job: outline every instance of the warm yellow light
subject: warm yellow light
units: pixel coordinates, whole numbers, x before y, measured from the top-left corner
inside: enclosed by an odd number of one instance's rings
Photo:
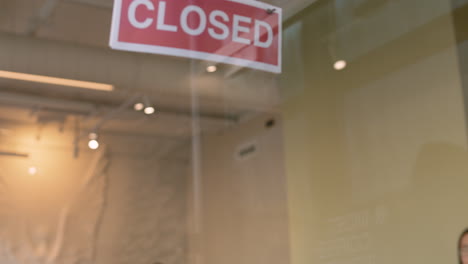
[[[31,167],[28,169],[28,173],[31,175],[36,175],[37,173],[37,168],[35,167]]]
[[[339,60],[335,62],[334,65],[335,70],[338,70],[339,71],[344,69],[345,67],[346,69],[347,63],[345,60]]]
[[[94,140],[90,140],[88,143],[88,147],[93,150],[95,150],[99,148],[99,143],[98,141],[93,139]]]
[[[210,65],[212,66],[208,66],[206,70],[208,71],[206,72],[212,73],[217,71],[217,67],[214,65]]]
[[[134,109],[137,111],[140,111],[144,109],[144,104],[142,103],[137,103],[134,105]]]
[[[154,107],[147,107],[144,109],[144,113],[148,115],[150,115],[154,113],[155,111]]]
[[[29,74],[13,72],[5,71],[0,71],[0,78],[14,79],[17,80],[34,82],[73,87],[88,89],[98,90],[105,91],[114,91],[114,86],[109,84],[105,84],[92,82],[83,81],[53,77],[38,75]]]

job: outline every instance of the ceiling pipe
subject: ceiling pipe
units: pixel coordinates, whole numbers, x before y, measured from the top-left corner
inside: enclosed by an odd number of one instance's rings
[[[97,1],[95,0],[65,0],[65,2],[77,4],[93,6],[94,7],[107,9],[111,10],[113,7],[113,2],[111,1],[106,3]]]
[[[190,76],[190,68],[189,61],[177,59],[167,56],[151,56],[135,53],[130,53],[110,50],[110,49],[36,38],[27,36],[20,36],[7,33],[0,33],[0,70],[69,79],[92,82],[114,84],[116,92],[125,92],[135,88],[141,92],[149,91],[157,97],[158,92],[164,93],[166,98],[172,94],[177,95],[184,93],[189,85],[189,78],[181,78],[181,76]],[[162,88],[156,89],[155,85]],[[14,62],[24,62],[19,64]]]
[[[40,96],[27,95],[11,93],[7,92],[0,92],[0,104],[4,104],[8,105],[17,106],[25,108],[39,109],[55,111],[63,112],[80,115],[89,115],[97,110],[95,106],[89,103],[66,100],[52,99]]]
[[[119,119],[118,116],[124,114],[125,116],[129,116],[137,118],[141,117],[141,113],[132,110],[132,105],[141,95],[135,95],[131,96],[119,106],[117,108],[112,106],[106,105],[99,107],[91,103],[76,101],[59,99],[55,99],[39,96],[26,95],[7,92],[0,92],[0,105],[7,105],[30,109],[39,109],[43,111],[61,112],[65,114],[81,116],[96,116],[100,113],[103,113],[102,124],[98,124],[99,128],[106,122],[112,119]],[[230,123],[235,124],[239,120],[235,117],[206,114],[200,114],[201,121],[216,122],[220,122],[223,124]],[[166,115],[172,118],[184,118],[191,117],[193,113],[167,109],[158,107],[158,116]]]
[[[25,153],[10,152],[0,151],[0,156],[8,156],[24,158],[28,158],[29,156],[29,154]]]
[[[207,80],[204,76],[200,77],[195,74],[191,60],[163,56],[123,52],[103,48],[17,35],[6,33],[0,33],[0,70],[62,78],[84,81],[111,84],[115,86],[114,94],[125,93],[132,91],[151,95],[151,101],[156,105],[175,105],[174,108],[188,109],[190,93],[191,89],[195,89],[198,97],[204,109],[219,108],[219,88],[226,84],[226,80],[219,76],[214,75]],[[242,85],[235,83],[233,88],[223,90],[223,96],[233,98],[229,102],[235,112],[229,115],[233,116],[248,111],[262,111],[271,109],[273,98],[265,97],[265,91],[272,89],[271,85],[266,82],[272,82],[270,76],[259,75],[258,78],[249,79],[249,84],[259,89],[246,89],[241,92],[237,88],[244,89]]]

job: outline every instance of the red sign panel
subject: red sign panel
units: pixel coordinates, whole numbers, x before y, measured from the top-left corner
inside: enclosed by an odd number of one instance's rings
[[[111,34],[110,45],[113,49],[169,55],[227,63],[277,73],[281,73],[281,33],[282,9],[260,2],[252,0],[115,0]]]

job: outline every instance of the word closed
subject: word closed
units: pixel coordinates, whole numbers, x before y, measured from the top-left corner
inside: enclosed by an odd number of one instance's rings
[[[263,70],[277,73],[281,73],[281,9],[267,4],[251,0],[244,1],[238,0],[116,0],[114,7],[110,44],[113,49],[160,54],[207,60]]]

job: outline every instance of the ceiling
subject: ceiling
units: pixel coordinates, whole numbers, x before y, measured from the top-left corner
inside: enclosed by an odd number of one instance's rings
[[[66,117],[77,116],[92,118],[101,129],[112,128],[117,131],[124,130],[132,130],[132,123],[139,122],[139,131],[157,135],[190,135],[192,116],[195,112],[200,118],[202,130],[218,130],[230,126],[257,113],[274,111],[280,100],[277,84],[278,75],[220,64],[217,73],[208,74],[205,69],[209,62],[155,55],[131,53],[111,50],[108,46],[113,0],[1,0],[0,5],[0,70],[111,84],[115,86],[114,92],[106,92],[4,79],[0,79],[0,107],[5,110],[0,111],[0,119],[15,119],[20,122],[26,121],[39,123],[39,113],[60,113]],[[272,4],[283,7],[286,19],[315,0],[271,0]],[[156,107],[158,115],[150,117],[132,111],[132,103],[145,95]],[[25,115],[19,113],[33,113]]]

